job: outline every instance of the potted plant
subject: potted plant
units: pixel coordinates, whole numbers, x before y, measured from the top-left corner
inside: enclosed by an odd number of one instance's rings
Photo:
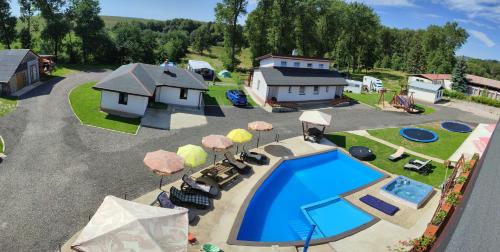
[[[462,193],[464,188],[465,188],[465,183],[467,180],[467,178],[463,176],[460,176],[456,179],[453,191],[454,192],[458,193]]]
[[[461,196],[458,193],[454,192],[450,192],[446,197],[446,198],[445,202],[453,206],[459,205],[458,204],[460,200],[459,197]]]
[[[441,225],[444,221],[446,218],[448,213],[447,212],[443,210],[439,210],[435,215],[431,221],[431,223],[429,223],[424,233],[425,236],[432,237],[437,237],[442,229],[443,225]]]
[[[412,240],[411,245],[412,243],[413,247],[411,251],[418,252],[422,252],[429,251],[435,239],[434,237],[428,237],[424,235],[419,238]]]

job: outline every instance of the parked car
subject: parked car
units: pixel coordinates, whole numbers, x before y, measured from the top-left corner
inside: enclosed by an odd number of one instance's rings
[[[247,104],[247,98],[245,93],[241,90],[230,90],[226,91],[226,97],[233,105],[238,106],[246,106]]]

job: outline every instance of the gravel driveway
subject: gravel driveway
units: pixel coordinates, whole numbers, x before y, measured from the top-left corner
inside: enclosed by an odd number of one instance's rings
[[[148,128],[141,128],[137,136],[122,134],[81,125],[71,112],[67,96],[70,90],[77,85],[90,81],[96,81],[106,76],[105,72],[76,73],[64,79],[55,80],[34,90],[21,100],[16,111],[0,119],[0,133],[6,141],[8,158],[0,166],[0,251],[53,251],[73,234],[83,227],[100,204],[104,196],[110,194],[122,197],[126,192],[130,199],[152,190],[157,186],[159,179],[144,167],[142,160],[146,152],[161,149],[175,151],[178,146],[190,143],[200,144],[203,136],[210,134],[225,134],[232,128],[245,128],[248,122],[256,120],[264,120],[272,123],[282,139],[301,134],[301,129],[298,122],[299,112],[282,114],[270,114],[260,109],[244,109],[229,107],[222,108],[212,107],[206,109],[208,125],[180,130],[165,131]],[[442,120],[455,119],[473,123],[493,121],[451,108],[436,106],[436,113],[429,115],[413,115],[376,111],[361,104],[349,107],[323,110],[333,115],[333,131],[362,129],[413,124]],[[274,140],[272,135],[262,134],[261,144]],[[179,174],[170,179],[179,179]]]

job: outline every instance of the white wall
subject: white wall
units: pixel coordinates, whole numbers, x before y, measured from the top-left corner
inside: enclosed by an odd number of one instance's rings
[[[267,85],[263,76],[261,72],[256,70],[253,75],[252,81],[252,85],[251,87],[253,92],[263,101],[267,101],[267,96],[268,90]]]
[[[444,80],[444,88],[448,90],[451,90],[452,88],[452,84],[451,80]]]
[[[187,99],[180,99],[180,93],[181,89],[179,88],[169,87],[163,86],[156,89],[156,94],[155,101],[164,103],[177,105],[197,107],[199,106],[200,96],[202,92],[201,90],[188,89]]]
[[[291,93],[289,93],[289,86],[279,86],[277,93],[277,100],[282,102],[287,101],[304,101],[319,100],[323,100],[334,99],[336,93],[336,89],[341,88],[334,86],[329,86],[328,91],[326,86],[319,86],[319,90],[318,94],[314,94],[314,86],[306,86],[304,95],[299,94],[299,90],[300,90],[299,86],[291,86]]]
[[[106,109],[124,112],[126,113],[138,115],[143,116],[146,110],[148,103],[148,97],[139,96],[128,94],[128,101],[127,105],[119,104],[119,92],[101,91],[101,108]]]
[[[315,61],[311,60],[291,59],[269,58],[260,61],[260,66],[263,67],[270,67],[274,66],[281,67],[281,62],[283,61],[287,62],[286,67],[295,67],[294,63],[296,62],[300,63],[300,68],[308,68],[307,64],[312,64],[312,68],[319,69],[329,69],[329,62],[327,61]],[[320,65],[321,64],[324,66],[320,67]]]
[[[413,92],[413,95],[414,99],[430,103],[434,103],[440,100],[441,100],[442,96],[438,98],[438,92],[441,92],[442,94],[442,91],[435,91],[437,92],[423,90],[411,87],[409,87],[409,93]]]

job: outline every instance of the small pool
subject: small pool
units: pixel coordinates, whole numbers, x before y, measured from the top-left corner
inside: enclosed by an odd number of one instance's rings
[[[232,244],[240,244],[257,245],[257,243],[283,244],[287,242],[303,241],[310,229],[312,223],[317,224],[317,230],[313,235],[313,239],[323,239],[341,235],[374,221],[374,217],[353,206],[338,196],[371,184],[387,176],[338,150],[334,150],[318,154],[284,161],[275,168],[270,173],[254,191],[253,195],[250,195],[243,207],[244,214],[241,220],[237,220],[232,231],[236,233]]]
[[[423,183],[413,180],[404,176],[398,176],[385,185],[381,189],[381,193],[385,196],[393,199],[401,203],[416,209],[420,208],[432,194],[433,190],[432,186],[427,185]]]

